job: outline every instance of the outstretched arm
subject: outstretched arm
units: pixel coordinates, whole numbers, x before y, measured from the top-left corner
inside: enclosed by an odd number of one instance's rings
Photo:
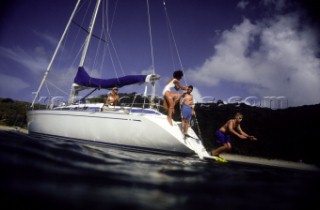
[[[254,136],[248,136],[247,139],[256,141],[258,139]]]
[[[240,124],[237,126],[237,129],[241,135],[242,135],[246,137],[250,136],[242,130]]]
[[[174,83],[176,87],[178,87],[178,89],[176,88],[176,90],[179,90],[179,89],[182,90],[187,90],[188,86],[182,86],[180,82],[177,80],[175,80]]]
[[[235,135],[242,139],[246,139],[248,137],[245,135],[243,135],[241,131],[242,131],[240,127],[240,131],[239,128],[240,126],[238,125],[236,129],[238,130],[236,130],[234,129],[235,125],[233,124],[235,124],[234,120],[230,120],[229,122],[228,120],[228,126],[227,124],[228,128],[229,132],[230,132]]]
[[[253,136],[249,135],[242,130],[240,125],[239,123],[238,128],[239,132],[244,136],[246,137],[246,139],[252,140],[256,140],[258,139]]]

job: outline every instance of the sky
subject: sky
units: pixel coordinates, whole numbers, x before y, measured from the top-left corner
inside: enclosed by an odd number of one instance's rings
[[[103,78],[122,76],[128,74],[157,73],[162,77],[156,85],[156,95],[160,97],[163,88],[176,69],[184,70],[184,77],[180,82],[184,85],[193,85],[195,101],[207,103],[221,100],[226,103],[243,102],[249,105],[282,108],[316,104],[320,103],[320,54],[319,25],[320,21],[315,1],[305,0],[165,0],[165,8],[162,0],[123,0],[113,1],[109,0],[109,9],[108,18],[98,16],[96,26],[104,23],[109,32],[111,38],[105,48],[95,40],[91,41],[85,65],[86,70],[92,77]],[[31,102],[38,88],[65,27],[77,1],[73,0],[6,0],[0,2],[0,97]],[[86,32],[76,25],[87,27],[91,17],[86,15],[92,6],[85,4],[76,15],[74,20],[77,24],[72,24],[66,38],[54,61],[47,80],[41,91],[39,96],[61,96],[67,98],[79,63],[81,44],[78,40],[84,39]],[[144,86],[121,87],[120,92],[144,92]],[[95,35],[108,38],[101,30],[95,29]],[[98,90],[95,95],[105,94],[108,90]],[[147,2],[149,6],[150,27],[148,27],[148,13]],[[149,36],[151,27],[151,44]],[[105,51],[97,53],[100,49]]]

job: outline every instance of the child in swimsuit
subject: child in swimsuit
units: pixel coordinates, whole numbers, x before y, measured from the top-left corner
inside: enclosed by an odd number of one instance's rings
[[[189,122],[190,122],[192,117],[195,113],[194,112],[194,104],[193,97],[191,93],[193,90],[193,86],[191,85],[189,85],[186,93],[182,94],[182,96],[183,100],[181,104],[182,120],[182,130],[185,136],[188,136],[188,132]]]
[[[251,136],[242,131],[240,124],[243,118],[242,114],[238,112],[238,113],[235,114],[234,119],[231,119],[224,124],[220,129],[216,131],[215,135],[217,144],[218,143],[223,145],[219,147],[216,149],[211,151],[211,155],[214,156],[219,156],[219,154],[226,151],[230,151],[232,147],[231,146],[231,142],[230,134],[236,135],[237,136],[242,139],[257,140],[254,136]]]

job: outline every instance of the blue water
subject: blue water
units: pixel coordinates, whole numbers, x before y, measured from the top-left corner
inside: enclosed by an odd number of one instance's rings
[[[1,204],[8,209],[126,209],[132,210],[137,209],[170,209],[175,210],[204,209],[304,209],[312,204],[314,209],[319,209],[319,203],[313,198],[320,193],[319,173],[314,171],[308,171],[232,163],[218,163],[210,161],[200,160],[195,156],[188,157],[170,156],[130,152],[113,149],[101,148],[74,142],[70,142],[33,139],[23,134],[4,131],[0,131],[0,156],[1,180],[0,188]]]

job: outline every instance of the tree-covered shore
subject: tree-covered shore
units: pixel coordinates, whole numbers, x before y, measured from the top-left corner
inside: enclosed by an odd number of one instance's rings
[[[195,108],[197,120],[194,120],[193,129],[199,134],[201,134],[202,140],[208,151],[216,146],[214,142],[214,132],[218,129],[237,112],[241,112],[244,116],[242,123],[242,129],[246,132],[257,137],[259,141],[242,140],[232,135],[232,149],[231,153],[235,154],[261,157],[271,159],[279,159],[298,162],[303,162],[320,166],[320,158],[318,157],[317,136],[318,127],[317,122],[320,117],[320,104],[274,110],[267,108],[254,107],[243,104],[227,104],[223,105],[214,103],[206,104],[198,103]],[[26,113],[30,106],[30,102],[17,101],[7,98],[0,98],[0,125],[15,126],[27,128],[27,120]],[[177,108],[173,118],[180,121],[179,109]],[[133,95],[128,95],[125,100],[132,100]],[[102,96],[93,101],[102,102]],[[142,102],[143,98],[139,97],[135,100]]]
[[[8,98],[0,98],[0,125],[13,126],[21,127],[23,128],[27,128],[27,123],[26,112],[31,103],[28,102],[18,101]]]
[[[274,110],[271,109],[248,106],[244,104],[239,105],[225,105],[219,106],[215,104],[208,106],[199,103],[196,108],[199,125],[206,148],[214,148],[214,132],[222,126],[228,119],[232,118],[235,112],[241,112],[244,116],[241,126],[243,130],[249,134],[257,137],[259,141],[253,141],[245,140],[232,136],[232,153],[243,155],[247,155],[267,158],[272,159],[279,159],[316,164],[319,166],[320,162],[317,143],[319,129],[317,122],[320,116],[320,104]]]

